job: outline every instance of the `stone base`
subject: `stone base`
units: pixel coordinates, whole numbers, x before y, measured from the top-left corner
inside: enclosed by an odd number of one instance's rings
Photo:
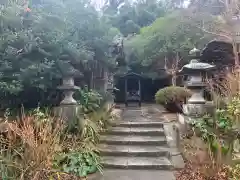
[[[185,164],[182,156],[180,152],[180,134],[178,124],[175,124],[175,122],[171,123],[168,123],[164,124],[164,130],[168,145],[169,146],[171,150],[170,157],[169,157],[174,168],[175,169],[180,169],[184,168]]]
[[[185,115],[181,114],[177,114],[177,123],[179,124],[177,124],[179,131],[180,134],[186,134],[188,130],[188,122],[187,124],[188,120],[187,118]]]
[[[183,110],[184,114],[188,115],[189,116],[200,117],[204,115],[205,114],[206,114],[205,104],[186,104],[183,106]]]
[[[201,117],[206,114],[212,114],[214,112],[214,108],[215,108],[213,103],[212,101],[208,101],[204,104],[184,104],[183,107],[183,111],[185,115],[193,117]]]
[[[58,107],[55,107],[54,110],[54,115],[60,118],[65,121],[69,121],[73,120],[78,117],[80,117],[80,106],[78,105],[62,105]]]

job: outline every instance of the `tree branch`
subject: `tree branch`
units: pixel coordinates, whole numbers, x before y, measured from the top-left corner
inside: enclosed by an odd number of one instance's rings
[[[226,35],[217,33],[207,30],[203,27],[195,26],[200,29],[204,32],[212,35],[219,36],[223,37],[231,41],[233,41],[233,38]]]

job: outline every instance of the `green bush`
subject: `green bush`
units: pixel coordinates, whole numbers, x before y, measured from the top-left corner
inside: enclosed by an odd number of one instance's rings
[[[173,86],[169,86],[171,87],[166,87],[162,89],[161,89],[156,93],[155,97],[156,103],[164,105],[174,103],[182,103],[187,98],[191,96],[191,91],[183,87]]]
[[[99,108],[100,110],[101,103],[102,105],[103,98],[97,91],[93,90],[88,90],[87,87],[84,87],[84,88],[75,93],[75,98],[77,101],[80,106],[81,104],[81,109],[84,114],[88,114],[92,112],[97,111]]]

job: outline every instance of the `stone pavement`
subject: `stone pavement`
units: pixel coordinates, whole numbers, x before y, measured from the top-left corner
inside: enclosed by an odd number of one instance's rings
[[[122,117],[120,121],[116,122],[110,130],[102,135],[99,147],[103,158],[104,173],[95,180],[167,180],[175,180],[173,173],[174,166],[171,160],[171,154],[177,151],[169,148],[163,127],[164,127],[164,119],[158,114],[158,118],[153,118],[155,117],[150,115],[153,114],[147,107],[140,108],[136,107],[129,107],[124,109]]]
[[[109,169],[104,171],[104,175],[97,179],[95,180],[175,180],[175,178],[172,172],[170,171],[152,170],[115,170],[113,169],[109,170]]]

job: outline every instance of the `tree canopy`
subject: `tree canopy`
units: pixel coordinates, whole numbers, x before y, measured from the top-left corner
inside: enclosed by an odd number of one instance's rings
[[[121,33],[125,36],[127,36],[134,33],[139,33],[141,28],[145,26],[151,25],[154,20],[157,20],[155,19],[164,15],[166,10],[164,5],[161,1],[155,0],[145,0],[135,1],[132,3],[126,0],[119,0],[117,1],[106,1],[105,5],[103,9],[104,18],[115,27],[119,29]]]
[[[130,63],[138,61],[137,63],[147,67],[152,66],[157,64],[159,66],[156,68],[164,68],[165,63],[164,61],[166,57],[172,64],[175,59],[176,53],[186,62],[190,59],[186,56],[188,56],[188,52],[195,46],[202,47],[212,39],[215,36],[204,32],[200,28],[201,21],[203,17],[198,16],[192,17],[189,16],[189,10],[178,10],[167,14],[166,16],[158,18],[149,26],[142,28],[139,34],[133,37],[126,40],[125,43],[126,60]],[[208,15],[205,24],[211,23],[214,21],[214,17]]]
[[[211,9],[210,7],[223,3],[217,0],[211,1],[189,1],[188,8],[185,1],[177,0],[166,1],[164,0],[139,0],[135,1],[121,0],[106,0],[101,9],[96,9],[90,0],[12,0],[2,0],[0,3],[0,94],[2,97],[12,94],[17,96],[22,92],[29,88],[36,88],[40,91],[49,91],[49,89],[56,89],[59,79],[64,75],[70,73],[80,77],[81,76],[85,77],[92,72],[97,63],[101,63],[108,68],[113,68],[115,72],[128,71],[130,70],[139,73],[146,73],[158,76],[164,71],[166,59],[172,64],[176,61],[176,56],[180,57],[184,63],[188,60],[187,53],[195,46],[202,49],[208,42],[217,37],[217,33],[209,33],[221,29],[226,22],[221,19],[220,15],[226,7],[222,6],[216,9]],[[118,62],[118,70],[115,69]],[[206,6],[210,8],[201,8]]]
[[[26,4],[25,1],[7,1],[1,2],[0,27],[0,89],[2,94],[17,94],[27,87],[35,87],[45,90],[49,88],[57,88],[53,80],[58,78],[67,73],[73,73],[80,76],[85,70],[89,70],[96,62],[104,62],[105,64],[114,65],[114,60],[108,51],[113,39],[120,31],[101,20],[99,14],[89,1],[81,0],[62,1],[56,0],[34,0]]]
[[[138,72],[143,71],[142,73],[151,73],[160,71],[162,72],[165,67],[166,58],[170,65],[174,64],[177,55],[181,60],[181,64],[187,63],[189,59],[188,56],[188,52],[195,47],[203,49],[205,45],[214,39],[218,38],[222,30],[226,30],[226,21],[221,16],[225,7],[221,1],[190,1],[188,7],[184,5],[184,1],[172,0],[174,1],[160,1],[164,11],[164,13],[155,17],[151,24],[145,24],[134,34],[124,39],[124,47],[126,63],[130,69],[134,71],[138,70]],[[211,9],[217,4],[219,5],[218,10]],[[207,5],[210,9],[199,8]],[[144,6],[146,10],[148,6]],[[137,9],[138,5],[134,7]]]
[[[99,60],[106,61],[110,63],[112,60],[108,54],[108,49],[112,42],[114,36],[118,34],[118,30],[102,22],[95,9],[86,1],[77,0],[65,1],[47,0],[49,1],[40,1],[34,0],[29,6],[30,11],[27,11],[23,3],[9,3],[2,6],[0,33],[1,71],[2,73],[1,80],[11,78],[19,82],[29,82],[40,86],[42,85],[40,76],[58,77],[63,73],[67,73],[67,66],[77,71],[84,70],[76,67]],[[11,74],[15,74],[15,76],[9,76],[6,70]],[[14,91],[20,88],[9,88]],[[46,77],[44,77],[44,82],[47,82]],[[36,79],[33,78],[35,73]]]

